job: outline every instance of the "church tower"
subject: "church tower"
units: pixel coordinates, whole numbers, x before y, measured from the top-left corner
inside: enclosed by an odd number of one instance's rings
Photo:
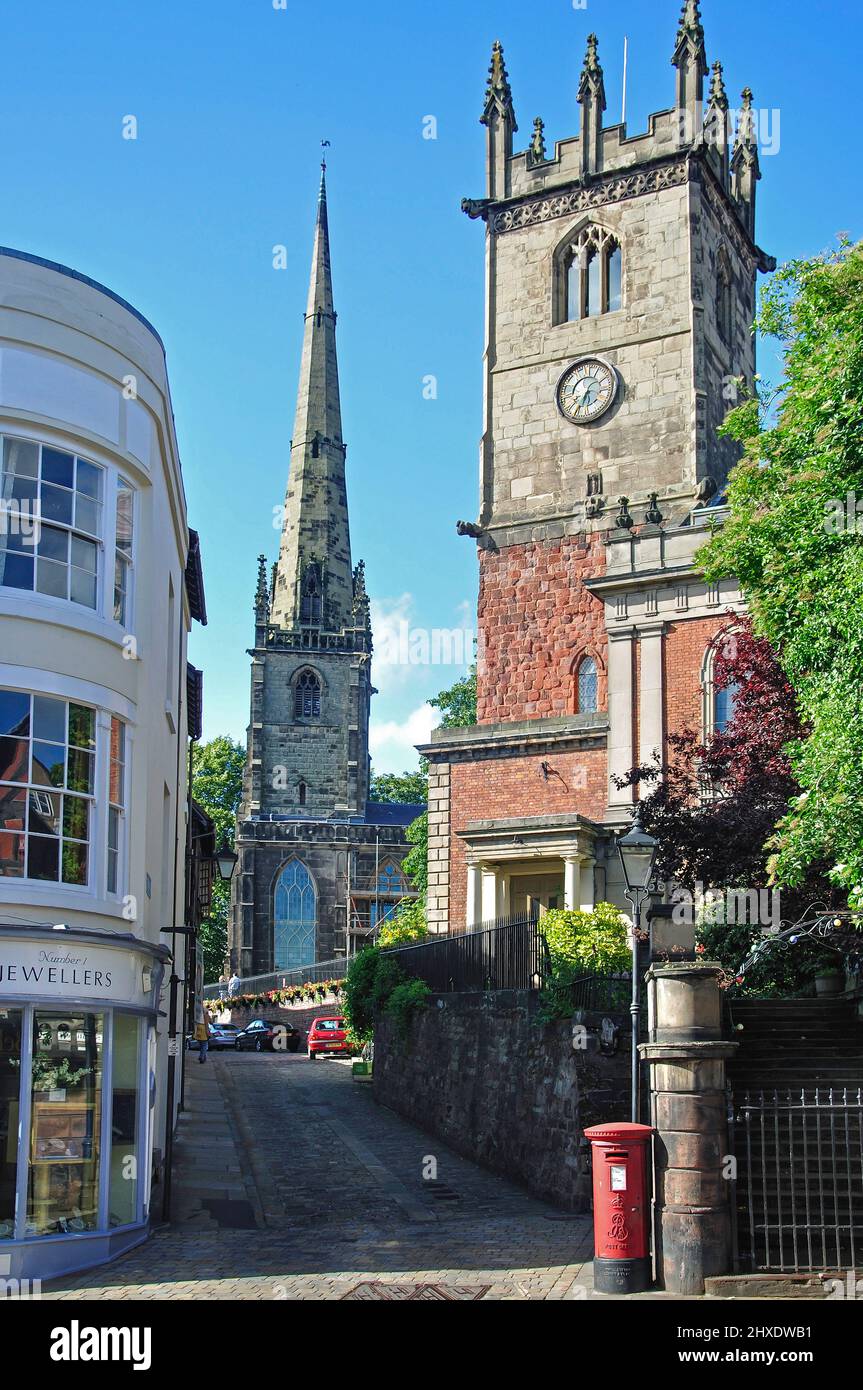
[[[429,843],[439,851],[429,898],[429,920],[441,929],[539,907],[587,905],[610,894],[609,831],[630,821],[634,789],[617,785],[635,764],[665,759],[669,733],[686,725],[710,733],[716,724],[712,687],[712,642],[740,599],[735,585],[706,586],[695,559],[711,519],[721,524],[724,486],[737,457],[736,445],[717,432],[740,387],[753,381],[756,274],[775,267],[755,242],[755,187],[760,175],[752,92],[744,88],[739,112],[731,113],[720,63],[709,66],[699,0],[685,0],[671,51],[675,104],[649,116],[644,134],[604,121],[606,99],[599,41],[589,34],[575,99],[580,133],[547,146],[544,122],[537,116],[527,150],[514,151],[515,104],[501,44],[494,43],[482,115],[486,148],[486,194],[462,201],[464,212],[485,225],[484,430],[480,445],[479,517],[457,528],[477,541],[479,570],[478,724],[471,731],[437,731],[424,751],[430,761]]]
[[[348,952],[410,888],[398,869],[407,847],[403,830],[424,808],[370,803],[369,726],[372,636],[363,562],[352,565],[330,253],[325,165],[322,165],[295,417],[278,559],[269,577],[264,554],[258,561],[247,758],[237,832],[239,871],[235,883],[231,933],[232,966],[245,975],[296,969]]]

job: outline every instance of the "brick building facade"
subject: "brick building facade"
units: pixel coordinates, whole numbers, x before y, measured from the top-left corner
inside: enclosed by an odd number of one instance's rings
[[[710,523],[722,523],[724,488],[736,446],[716,433],[742,379],[751,383],[755,370],[753,334],[757,273],[774,267],[754,241],[755,193],[759,172],[752,94],[747,88],[733,122],[719,63],[714,63],[706,101],[707,53],[697,0],[686,0],[674,47],[675,105],[649,117],[647,134],[630,136],[623,125],[603,126],[605,95],[595,36],[590,36],[578,91],[582,133],[547,150],[542,122],[537,118],[528,150],[514,154],[515,111],[501,46],[494,47],[483,114],[487,151],[486,197],[462,203],[486,228],[485,430],[480,447],[479,520],[457,528],[476,540],[479,566],[478,724],[466,730],[437,729],[421,751],[429,758],[429,921],[437,931],[530,909],[623,901],[613,840],[632,814],[633,792],[615,784],[635,763],[666,757],[668,733],[688,725],[709,734],[726,715],[711,689],[713,644],[742,600],[734,583],[706,584],[696,561]]]
[[[234,882],[230,932],[231,966],[244,976],[296,969],[352,952],[403,896],[414,895],[399,866],[409,848],[404,831],[424,807],[370,802],[369,728],[372,636],[363,564],[352,566],[340,401],[325,178],[322,173],[290,465],[278,562],[268,580],[265,556],[259,557],[246,770],[237,827],[238,870]]]

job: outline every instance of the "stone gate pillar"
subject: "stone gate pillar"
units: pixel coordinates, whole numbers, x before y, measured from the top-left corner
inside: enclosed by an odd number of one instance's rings
[[[725,1064],[738,1045],[722,1039],[720,968],[716,963],[699,961],[651,965],[647,973],[649,1042],[639,1048],[650,1068],[651,1122],[654,1127],[654,1231],[658,1286],[679,1294],[703,1294],[705,1277],[731,1272],[731,1212],[728,1181],[722,1176],[727,1147]]]

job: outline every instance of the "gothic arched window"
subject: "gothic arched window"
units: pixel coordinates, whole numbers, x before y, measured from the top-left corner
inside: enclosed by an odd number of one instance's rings
[[[304,781],[300,781],[298,785],[298,804],[303,807],[306,805],[307,797],[307,785]]]
[[[578,663],[576,675],[576,713],[592,713],[598,710],[598,673],[596,661],[592,657],[586,656]]]
[[[320,574],[317,564],[312,563],[307,566],[303,580],[302,586],[300,610],[300,620],[302,624],[319,624],[322,619],[322,590]]]
[[[314,963],[316,954],[316,924],[317,896],[314,883],[305,865],[299,859],[293,859],[283,867],[277,879],[274,896],[274,969],[279,970],[297,969]]]
[[[560,323],[577,320],[619,310],[622,304],[622,254],[620,245],[613,235],[601,227],[586,227],[558,255],[555,321]]]
[[[732,681],[721,687],[716,682],[716,659],[726,643],[734,640],[734,629],[729,629],[721,633],[706,650],[702,665],[703,734],[705,743],[714,735],[726,732],[734,714],[735,706],[740,687],[738,682]]]
[[[296,720],[314,720],[320,718],[321,706],[321,684],[319,679],[312,670],[306,669],[300,673],[295,682],[294,693],[294,715]]]

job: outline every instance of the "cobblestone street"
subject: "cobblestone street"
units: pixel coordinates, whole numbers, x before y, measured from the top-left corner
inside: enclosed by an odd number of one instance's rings
[[[188,1057],[187,1105],[178,1131],[174,1221],[140,1247],[107,1267],[47,1284],[42,1296],[49,1299],[480,1299],[571,1299],[589,1296],[592,1280],[591,1220],[562,1213],[460,1157],[374,1101],[370,1086],[353,1083],[349,1065],[333,1060],[311,1063],[304,1055],[213,1053],[204,1067]],[[423,1165],[430,1155],[437,1161],[437,1181],[423,1180]]]

